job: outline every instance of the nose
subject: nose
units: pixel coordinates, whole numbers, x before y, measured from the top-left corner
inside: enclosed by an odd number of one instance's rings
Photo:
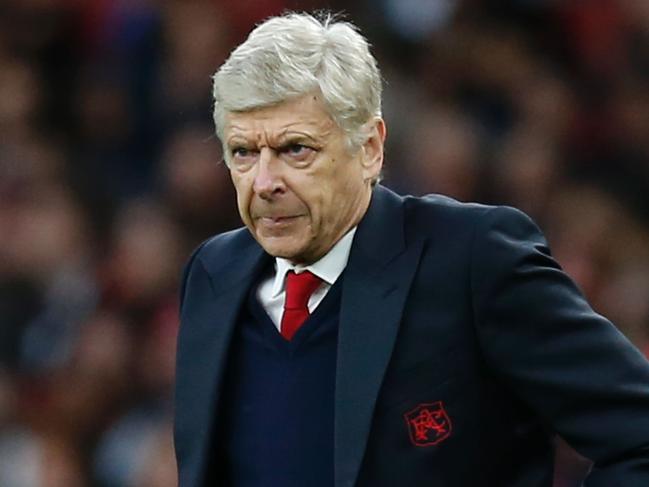
[[[282,162],[278,160],[274,151],[271,148],[265,147],[260,150],[259,159],[256,165],[256,172],[253,184],[253,191],[263,199],[268,200],[284,192],[285,188],[284,182],[282,178],[280,166]]]

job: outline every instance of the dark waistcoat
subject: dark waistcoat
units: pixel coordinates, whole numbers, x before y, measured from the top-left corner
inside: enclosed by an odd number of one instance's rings
[[[341,279],[339,279],[313,313],[298,331],[290,342],[283,338],[252,291],[240,314],[231,348],[223,393],[218,415],[214,470],[211,477],[219,480],[209,485],[241,487],[331,487],[334,483],[333,439],[334,425],[334,394]]]

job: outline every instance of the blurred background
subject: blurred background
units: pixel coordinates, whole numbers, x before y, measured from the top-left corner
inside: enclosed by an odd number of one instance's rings
[[[545,231],[558,260],[580,285],[596,309],[609,317],[647,354],[649,343],[649,2],[634,0],[553,1],[549,0],[376,0],[343,1],[237,0],[8,0],[0,4],[0,487],[171,487],[176,485],[170,418],[177,316],[177,289],[181,268],[190,251],[207,236],[239,225],[234,196],[210,119],[210,76],[257,21],[288,8],[345,10],[370,39],[386,80],[384,111],[389,131],[385,183],[398,191],[419,194],[439,191],[461,200],[514,205],[532,215]],[[574,487],[588,464],[562,446],[556,487]]]

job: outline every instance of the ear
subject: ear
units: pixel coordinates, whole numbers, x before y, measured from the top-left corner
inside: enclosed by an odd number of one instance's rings
[[[386,126],[384,121],[381,117],[377,117],[368,123],[368,137],[362,147],[362,159],[361,163],[363,168],[363,176],[365,180],[374,181],[378,178],[382,168],[384,152],[384,143],[386,135]]]

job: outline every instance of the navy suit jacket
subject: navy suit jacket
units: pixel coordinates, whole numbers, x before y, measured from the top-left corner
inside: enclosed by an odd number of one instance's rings
[[[604,318],[593,312],[575,285],[551,257],[542,234],[527,216],[511,208],[459,203],[441,196],[401,197],[377,185],[369,209],[359,225],[344,276],[340,316],[335,395],[335,487],[427,486],[442,487],[506,486],[551,487],[554,458],[551,437],[557,431],[579,452],[595,462],[585,486],[594,487],[649,487],[649,366],[641,354]],[[175,441],[180,487],[202,487],[211,458],[227,354],[239,309],[247,293],[271,259],[243,228],[208,239],[191,257],[184,274],[177,365]]]

